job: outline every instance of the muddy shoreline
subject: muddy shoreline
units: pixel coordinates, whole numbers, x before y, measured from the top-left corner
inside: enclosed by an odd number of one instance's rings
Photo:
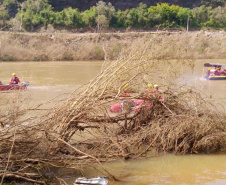
[[[138,48],[151,41],[151,43],[157,46],[161,50],[172,48],[179,48],[177,49],[186,48],[187,52],[187,58],[203,59],[207,58],[212,59],[210,58],[217,59],[226,58],[226,31],[206,31],[202,30],[200,31],[194,31],[190,32],[182,31],[171,32],[167,31],[151,32],[136,32],[114,33],[55,33],[24,33],[0,32],[0,61],[73,61],[102,60],[106,58],[109,59],[114,60],[118,58],[122,55],[129,55]],[[157,37],[159,42],[154,42],[152,43],[153,38],[156,41]],[[165,57],[164,52],[158,57]]]

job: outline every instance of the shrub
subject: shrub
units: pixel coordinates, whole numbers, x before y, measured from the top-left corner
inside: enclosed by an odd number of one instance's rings
[[[74,60],[73,54],[71,52],[67,51],[65,52],[64,52],[61,60],[68,61]]]
[[[103,49],[98,45],[94,45],[93,50],[91,52],[91,59],[94,58],[98,60],[103,60],[105,55]]]
[[[0,56],[0,60],[3,61],[14,61],[15,60],[13,56],[9,54],[4,54]]]
[[[201,24],[205,27],[209,28],[213,28],[218,29],[222,27],[221,23],[217,20],[211,19],[210,20],[203,24]]]

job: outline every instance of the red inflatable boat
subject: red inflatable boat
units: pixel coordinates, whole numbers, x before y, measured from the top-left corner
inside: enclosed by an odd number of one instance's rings
[[[0,85],[0,91],[16,90],[22,90],[26,89],[29,84],[29,82],[25,81],[20,85],[17,84],[3,85],[4,84]]]

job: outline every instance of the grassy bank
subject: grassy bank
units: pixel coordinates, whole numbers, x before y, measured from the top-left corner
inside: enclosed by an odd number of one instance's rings
[[[121,56],[125,56],[130,55],[133,50],[142,46],[148,42],[152,42],[156,47],[161,48],[162,52],[152,58],[157,58],[167,57],[168,50],[179,50],[182,48],[186,48],[186,58],[217,58],[226,58],[226,31],[214,31],[216,32],[204,31],[185,32],[179,31],[181,32],[138,32],[116,33],[105,33],[101,34],[93,33],[85,33],[81,34],[69,33],[22,33],[0,32],[0,61],[47,61],[94,60],[103,60],[105,56],[109,59],[116,59]],[[172,58],[174,56],[168,56]]]

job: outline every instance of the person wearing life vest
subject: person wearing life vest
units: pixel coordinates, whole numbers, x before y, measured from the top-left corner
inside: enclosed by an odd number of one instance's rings
[[[148,86],[148,90],[145,96],[143,97],[148,98],[150,96],[152,96],[153,91],[153,87],[152,83],[150,83],[146,86]]]
[[[152,103],[148,102],[147,98],[148,99],[152,99],[154,94],[153,93],[153,87],[152,83],[150,83],[147,85],[148,89],[147,91],[144,95],[144,99],[136,101],[135,103],[137,103],[137,106],[135,108],[135,113],[138,113],[140,111],[141,107],[145,107],[148,108],[152,107]]]
[[[154,86],[154,90],[155,94],[157,92],[159,92],[159,88],[157,84],[155,84]]]
[[[226,76],[226,69],[223,70],[223,75]]]
[[[210,69],[209,67],[206,73],[206,75],[208,75],[209,77],[210,73]]]
[[[126,97],[130,97],[130,93],[126,91],[128,91],[128,89],[129,83],[128,83],[124,85],[124,92],[121,93],[120,98],[122,100],[126,98]]]
[[[148,86],[148,92],[152,92],[153,91],[153,87],[152,83],[149,83]]]
[[[159,101],[164,101],[164,97],[162,96],[162,92],[159,91],[159,87],[156,83],[154,86],[154,91],[155,97],[159,99]]]
[[[220,68],[216,68],[215,73],[214,71],[214,75],[219,76],[220,76],[219,69]]]
[[[13,77],[11,79],[10,84],[16,84],[20,83],[20,81],[18,77],[17,77],[15,73],[12,74]]]
[[[205,75],[203,76],[207,79],[208,79],[210,75],[210,69],[209,67]]]

